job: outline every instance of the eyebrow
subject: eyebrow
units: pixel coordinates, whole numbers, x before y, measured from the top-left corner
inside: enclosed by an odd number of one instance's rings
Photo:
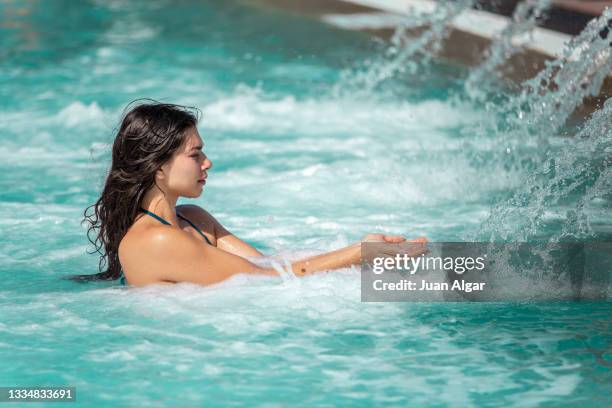
[[[196,145],[198,146],[194,146],[188,151],[195,150],[201,150],[203,147],[203,145]]]

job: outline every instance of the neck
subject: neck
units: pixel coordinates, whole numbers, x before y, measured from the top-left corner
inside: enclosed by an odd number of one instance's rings
[[[174,225],[178,225],[178,222],[175,209],[178,197],[168,194],[164,194],[155,184],[151,189],[147,191],[141,202],[140,207],[157,215],[163,218]]]

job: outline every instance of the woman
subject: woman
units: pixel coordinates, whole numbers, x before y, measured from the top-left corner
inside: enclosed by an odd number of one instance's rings
[[[84,222],[89,222],[88,236],[100,255],[100,273],[93,275],[77,275],[77,280],[124,279],[133,286],[187,282],[206,285],[219,282],[239,273],[277,275],[277,270],[257,266],[246,258],[263,256],[258,250],[232,234],[207,211],[195,205],[175,205],[179,197],[197,198],[201,195],[212,163],[203,151],[204,144],[196,127],[198,119],[193,110],[185,107],[151,101],[135,106],[124,116],[112,147],[112,164],[101,196],[95,204],[86,209]],[[300,276],[316,272],[347,267],[360,262],[360,242],[348,247],[295,262],[290,265],[293,273]],[[367,234],[364,241],[400,243],[406,240],[402,237],[379,234]],[[414,241],[425,244],[424,237]],[[90,237],[92,232],[96,233],[95,240]]]

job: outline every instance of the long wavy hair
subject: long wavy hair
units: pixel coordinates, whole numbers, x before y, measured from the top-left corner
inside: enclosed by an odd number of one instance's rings
[[[89,254],[99,253],[99,274],[73,275],[70,279],[82,281],[119,279],[122,274],[118,253],[119,244],[136,218],[143,195],[155,184],[155,173],[182,145],[186,138],[186,130],[197,125],[200,112],[195,108],[140,99],[129,104],[122,118],[112,148],[112,162],[101,195],[96,202],[85,209],[82,224],[88,224],[87,237],[96,249]]]

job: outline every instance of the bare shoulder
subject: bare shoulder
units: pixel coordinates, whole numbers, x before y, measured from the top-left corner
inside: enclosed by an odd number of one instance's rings
[[[178,229],[161,225],[149,227],[142,231],[130,231],[121,242],[119,248],[119,256],[123,271],[129,283],[133,285],[140,285],[154,283],[161,283],[165,280],[163,276],[166,270],[180,265],[181,260],[192,259],[201,248],[199,242]]]
[[[133,235],[120,243],[120,260],[129,285],[140,286],[151,284],[188,282],[207,285],[220,282],[237,273],[262,273],[267,272],[245,259],[207,244],[178,228],[159,225],[147,228],[143,231],[135,231],[138,235]]]

